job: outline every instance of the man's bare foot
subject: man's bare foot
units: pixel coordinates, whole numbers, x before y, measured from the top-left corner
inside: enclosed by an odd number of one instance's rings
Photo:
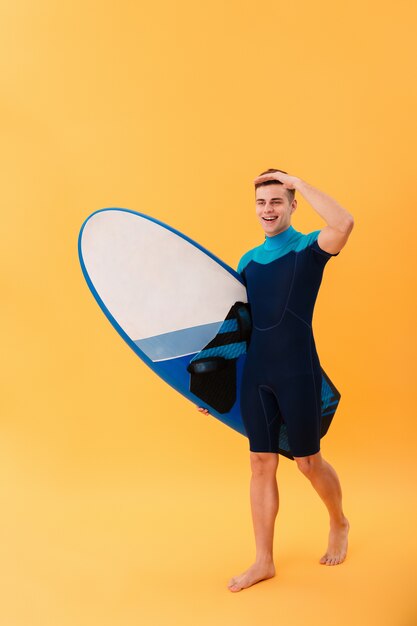
[[[273,561],[267,561],[265,562],[256,562],[247,570],[240,575],[234,577],[228,582],[228,587],[231,592],[239,591],[265,579],[272,578],[275,574],[275,567]]]
[[[342,524],[335,525],[337,524],[331,525],[329,533],[329,541],[327,550],[320,560],[320,564],[331,565],[341,564],[346,558],[348,543],[348,534],[350,525],[346,517]]]

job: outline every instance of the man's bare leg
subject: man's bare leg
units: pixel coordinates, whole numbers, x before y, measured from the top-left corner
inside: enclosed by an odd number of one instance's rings
[[[252,516],[256,547],[256,559],[254,564],[247,570],[241,574],[232,578],[228,584],[228,588],[234,592],[250,586],[262,580],[273,577],[275,573],[275,568],[273,560],[273,542],[275,521],[279,508],[279,495],[276,474],[279,458],[278,453],[260,453],[250,452],[250,458],[252,473],[250,484],[250,492]]]
[[[339,479],[333,467],[326,461],[322,458],[320,450],[318,453],[310,456],[302,457],[295,457],[299,469],[311,482],[313,486],[325,504],[329,512],[330,518],[330,526],[328,546],[326,553],[320,559],[320,564],[331,565],[335,565],[343,562],[346,558],[348,543],[349,522],[343,513],[342,504],[342,493]]]

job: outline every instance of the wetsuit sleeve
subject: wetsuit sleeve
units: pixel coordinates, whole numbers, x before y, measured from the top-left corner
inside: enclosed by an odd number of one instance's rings
[[[239,269],[239,266],[237,270],[237,271],[240,275],[242,279],[245,286],[246,288],[247,286],[245,272],[245,270],[243,269]]]
[[[245,272],[244,268],[246,264],[244,261],[245,261],[245,256],[247,255],[244,255],[240,260],[237,267],[237,271],[240,275],[244,283],[245,287],[247,286]]]
[[[324,250],[319,246],[318,241],[318,235],[321,231],[318,231],[313,242],[310,245],[310,247],[314,260],[323,267],[331,257],[339,255],[340,251],[336,253],[330,253]]]

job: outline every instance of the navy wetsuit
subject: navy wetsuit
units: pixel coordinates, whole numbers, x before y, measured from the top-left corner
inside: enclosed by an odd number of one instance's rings
[[[246,285],[252,320],[252,331],[242,378],[240,401],[242,419],[248,436],[250,450],[254,452],[278,452],[280,425],[285,420],[292,456],[305,456],[317,453],[320,449],[321,399],[322,374],[312,329],[312,316],[325,265],[331,256],[338,256],[320,249],[317,240],[320,230],[307,234],[296,231],[291,224],[286,230],[271,237],[266,236],[264,243],[250,250],[240,259],[237,270],[241,275]]]

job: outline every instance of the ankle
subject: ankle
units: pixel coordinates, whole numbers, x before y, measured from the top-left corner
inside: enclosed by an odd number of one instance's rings
[[[269,553],[265,553],[267,554],[261,554],[256,556],[256,558],[255,562],[258,564],[263,564],[261,565],[268,564],[273,564],[273,555]]]
[[[349,524],[347,517],[342,514],[342,516],[341,517],[331,518],[330,521],[330,526],[333,527],[339,527],[337,528],[343,527],[347,527]]]

